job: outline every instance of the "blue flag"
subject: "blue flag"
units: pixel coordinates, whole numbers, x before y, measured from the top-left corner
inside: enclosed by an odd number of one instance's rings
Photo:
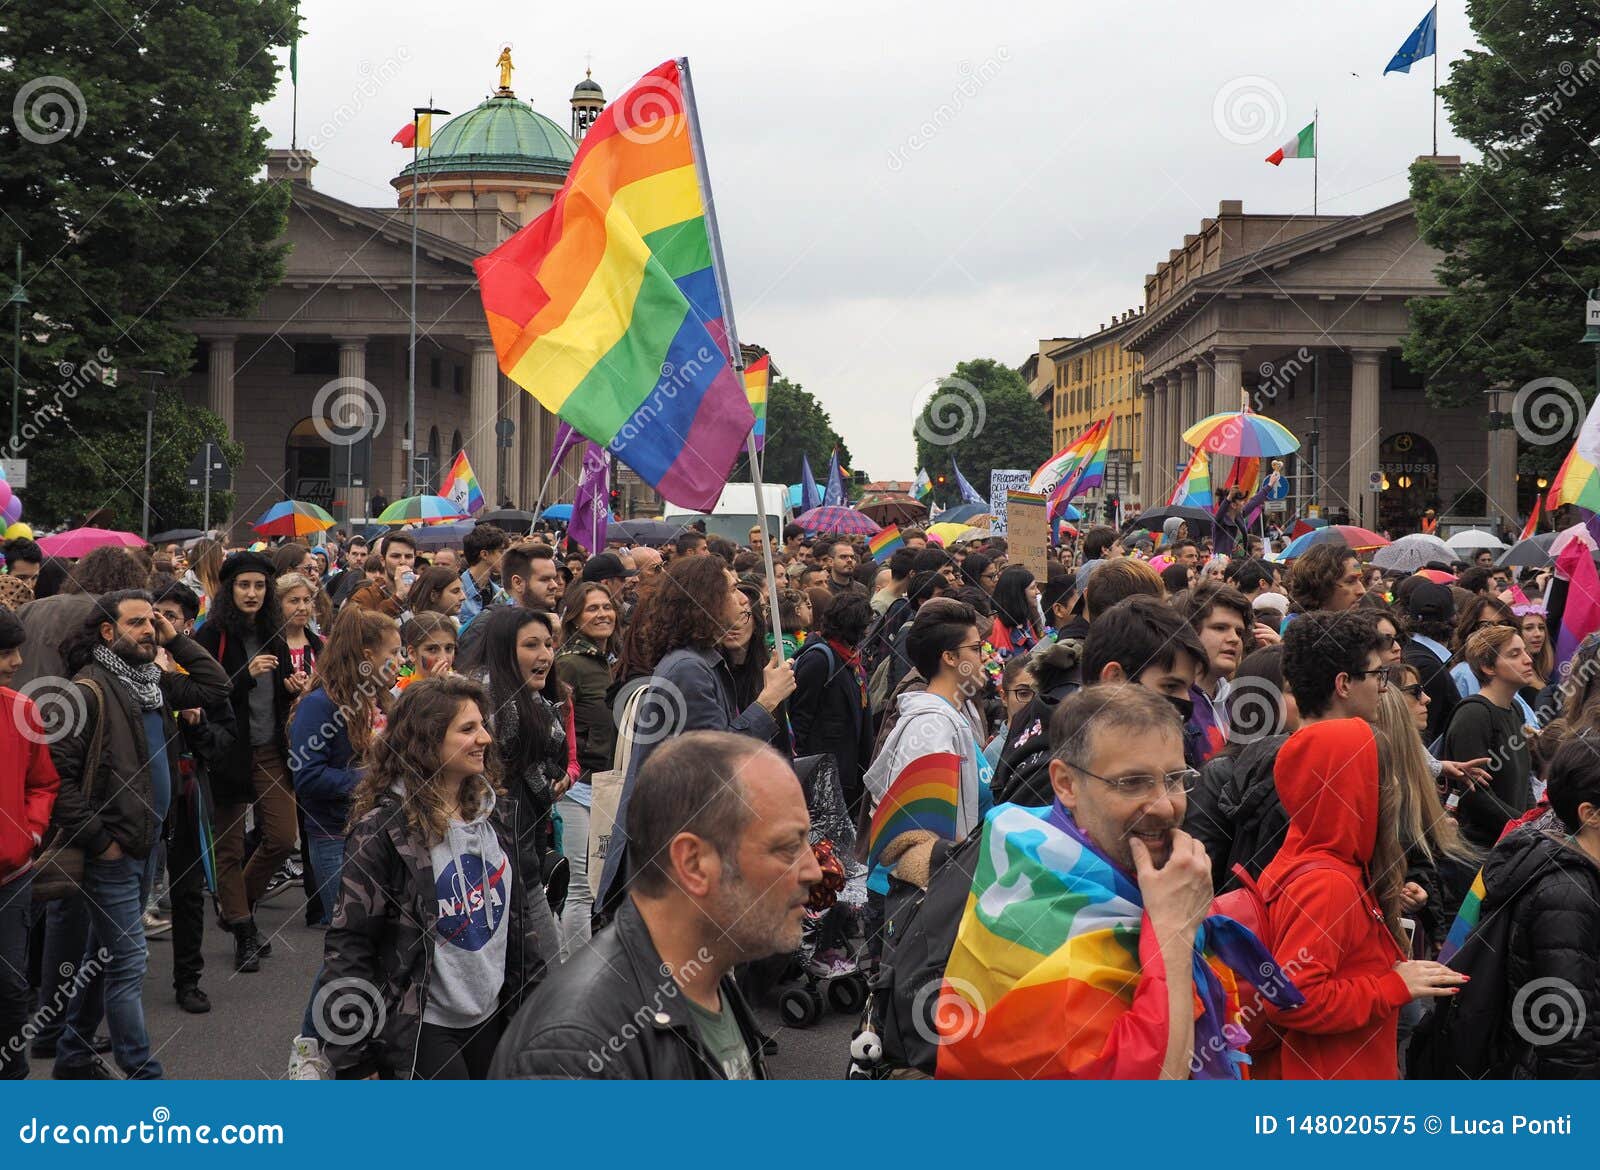
[[[802,454],[802,469],[801,498],[800,509],[802,513],[820,506],[820,496],[807,455]]]
[[[1411,65],[1436,53],[1436,5],[1426,15],[1394,55],[1384,71],[1385,76],[1391,72],[1409,73]]]
[[[952,459],[952,469],[963,503],[980,505],[987,509],[989,501],[982,497],[962,475],[953,456]]]
[[[846,501],[837,451],[836,449],[831,453],[828,478],[823,500],[824,506],[844,506]]]

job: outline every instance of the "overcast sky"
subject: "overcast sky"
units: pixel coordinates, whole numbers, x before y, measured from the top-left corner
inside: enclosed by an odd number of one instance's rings
[[[570,94],[588,59],[610,99],[663,59],[687,54],[694,72],[741,340],[768,346],[781,370],[821,398],[861,467],[875,478],[911,478],[914,401],[959,360],[987,355],[1017,365],[1046,337],[1080,334],[1142,301],[1143,276],[1225,199],[1243,199],[1246,211],[1311,211],[1312,163],[1265,164],[1263,158],[1321,111],[1321,210],[1354,214],[1406,197],[1406,167],[1430,148],[1431,62],[1383,78],[1382,68],[1428,9],[1424,0],[1242,0],[975,4],[963,2],[662,5],[625,0],[582,6],[392,0],[380,7],[337,0],[301,0],[299,139],[317,153],[317,187],[359,205],[393,206],[391,179],[408,157],[388,140],[425,98],[460,114],[491,93],[500,45],[512,43],[517,94],[566,127]],[[1471,45],[1461,0],[1440,2],[1441,75]],[[285,87],[262,113],[275,147],[289,145],[290,99]],[[1440,153],[1463,152],[1441,113]]]

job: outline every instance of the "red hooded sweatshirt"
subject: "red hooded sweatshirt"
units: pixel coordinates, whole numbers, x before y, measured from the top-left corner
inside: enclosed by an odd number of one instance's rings
[[[1281,1046],[1256,1056],[1256,1076],[1265,1079],[1396,1079],[1397,1014],[1411,996],[1393,966],[1404,957],[1368,888],[1367,869],[1374,853],[1379,815],[1377,746],[1371,725],[1359,718],[1320,722],[1296,731],[1280,749],[1274,769],[1275,783],[1291,823],[1282,848],[1260,876],[1274,953],[1307,1001],[1289,1013],[1267,1009],[1267,1017],[1281,1037]]]

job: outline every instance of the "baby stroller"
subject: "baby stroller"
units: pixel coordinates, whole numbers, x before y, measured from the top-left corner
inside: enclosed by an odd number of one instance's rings
[[[825,1004],[840,1014],[857,1014],[865,1001],[868,986],[860,965],[865,947],[864,911],[867,897],[867,868],[856,858],[856,829],[846,806],[836,760],[830,755],[816,755],[795,760],[811,821],[811,844],[823,869],[823,880],[814,886],[804,925],[800,950],[788,961],[785,982],[794,982],[779,993],[778,1003],[785,1025],[805,1028],[820,1018]]]

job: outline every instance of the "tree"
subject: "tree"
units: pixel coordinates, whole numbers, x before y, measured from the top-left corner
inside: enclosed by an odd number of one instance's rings
[[[20,243],[28,304],[20,374],[29,394],[23,416],[48,420],[8,453],[36,461],[25,496],[29,518],[52,523],[105,503],[127,519],[126,492],[142,490],[144,370],[161,370],[169,382],[191,368],[194,342],[187,320],[247,315],[281,274],[287,190],[257,177],[266,162],[266,134],[253,112],[276,87],[277,66],[270,50],[288,44],[295,20],[293,0],[215,0],[208,4],[136,5],[125,0],[65,0],[51,5],[16,5],[6,11],[5,77],[18,114],[0,135],[0,253],[9,268]],[[180,477],[193,453],[190,430],[220,427],[214,416],[162,406],[156,483]],[[118,371],[104,382],[76,374],[92,366]]]
[[[1600,161],[1589,145],[1600,136],[1600,61],[1594,50],[1600,19],[1584,0],[1468,0],[1468,16],[1482,48],[1455,62],[1441,91],[1456,132],[1482,150],[1483,159],[1449,172],[1422,161],[1411,168],[1411,191],[1421,237],[1446,255],[1436,271],[1448,294],[1411,300],[1406,362],[1425,373],[1429,398],[1444,407],[1486,402],[1482,394],[1493,385],[1515,390],[1538,378],[1564,378],[1592,401],[1592,358],[1580,341],[1585,290],[1600,283],[1600,240],[1592,229],[1600,208]],[[1565,454],[1574,427],[1557,437],[1532,428],[1549,442],[1526,444],[1522,464],[1529,471],[1549,471]],[[1499,403],[1503,412],[1513,410],[1509,395]]]
[[[788,485],[801,482],[801,455],[808,457],[820,491],[824,487],[831,452],[837,447],[842,466],[849,466],[850,454],[844,440],[834,428],[829,414],[815,397],[798,383],[778,376],[769,387],[766,443],[762,457],[763,481],[772,484]],[[748,459],[740,458],[729,477],[731,482],[750,482]]]
[[[1051,455],[1051,421],[1047,410],[1034,400],[1020,372],[993,359],[981,358],[959,363],[951,374],[941,380],[914,425],[918,464],[932,476],[936,503],[946,508],[961,501],[950,467],[952,457],[969,483],[982,495],[988,492],[991,469],[1034,469]]]

